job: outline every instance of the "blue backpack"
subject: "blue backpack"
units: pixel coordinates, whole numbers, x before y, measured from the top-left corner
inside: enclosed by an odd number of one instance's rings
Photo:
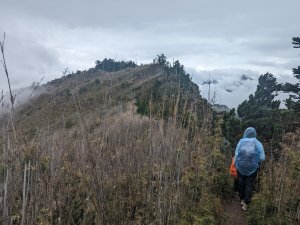
[[[256,140],[254,139],[249,139],[247,138],[241,143],[239,151],[236,158],[236,166],[239,172],[243,175],[248,176],[255,172],[258,167],[259,159],[259,155],[258,151],[256,147]]]

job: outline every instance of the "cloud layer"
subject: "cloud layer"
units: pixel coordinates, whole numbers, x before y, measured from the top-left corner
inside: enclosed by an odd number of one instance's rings
[[[300,18],[298,11],[298,0],[292,0],[288,2],[281,0],[275,2],[270,0],[260,1],[256,0],[249,2],[231,0],[224,2],[215,0],[209,1],[196,1],[188,0],[184,2],[178,0],[154,1],[140,1],[136,0],[103,2],[94,0],[89,0],[84,2],[67,0],[63,1],[54,0],[48,1],[29,0],[16,3],[12,1],[3,3],[0,10],[0,32],[6,32],[7,36],[6,45],[6,56],[13,87],[18,88],[29,85],[45,75],[45,80],[50,80],[61,76],[63,69],[68,68],[73,71],[86,69],[93,66],[96,60],[108,57],[123,60],[134,60],[138,63],[149,63],[158,53],[165,53],[172,62],[172,58],[179,59],[193,74],[193,78],[200,86],[204,97],[207,85],[201,85],[209,80],[207,71],[211,71],[212,86],[216,89],[218,101],[233,107],[237,105],[255,91],[258,75],[268,72],[275,74],[279,79],[292,79],[291,68],[298,66],[299,58],[297,50],[292,48],[291,38],[299,35],[300,26],[297,22]],[[7,90],[4,73],[0,69],[0,90]]]

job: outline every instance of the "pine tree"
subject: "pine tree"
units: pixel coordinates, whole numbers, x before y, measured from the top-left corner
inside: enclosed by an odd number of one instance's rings
[[[266,116],[270,111],[274,109],[278,109],[280,105],[280,100],[274,100],[277,95],[277,92],[281,89],[281,85],[277,83],[276,79],[271,73],[267,73],[260,76],[255,94],[249,96],[249,100],[245,100],[237,109],[238,114],[241,118],[246,120],[249,119],[255,119]]]
[[[289,97],[286,101],[286,104],[287,108],[296,112],[300,112],[300,70],[300,66],[296,67],[298,68],[293,68],[293,73],[296,79],[297,78],[299,80],[296,84],[286,83],[283,87],[283,91],[287,93],[289,93]],[[294,48],[300,48],[300,37],[293,37],[293,42]]]

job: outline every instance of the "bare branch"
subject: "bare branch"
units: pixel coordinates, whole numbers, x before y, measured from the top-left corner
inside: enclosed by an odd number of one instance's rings
[[[0,42],[1,51],[2,55],[2,59],[1,62],[3,66],[7,79],[9,89],[10,93],[10,98],[12,109],[13,109],[14,104],[16,95],[13,95],[11,87],[11,85],[10,81],[7,67],[5,57],[4,51],[5,37],[5,31],[4,33],[3,40],[4,41]]]
[[[43,80],[45,76],[43,76],[40,81],[35,84],[37,85],[35,85],[33,90],[30,95],[31,98],[32,95],[37,89],[40,85],[40,84]]]
[[[65,71],[62,71],[63,76],[66,76],[70,71],[68,67],[63,70]]]

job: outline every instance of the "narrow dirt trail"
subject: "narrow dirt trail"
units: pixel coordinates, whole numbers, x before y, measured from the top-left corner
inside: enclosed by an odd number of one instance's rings
[[[245,212],[241,209],[241,205],[239,200],[235,199],[231,199],[233,200],[226,201],[224,205],[224,210],[226,214],[228,217],[228,225],[246,225],[246,223]]]

